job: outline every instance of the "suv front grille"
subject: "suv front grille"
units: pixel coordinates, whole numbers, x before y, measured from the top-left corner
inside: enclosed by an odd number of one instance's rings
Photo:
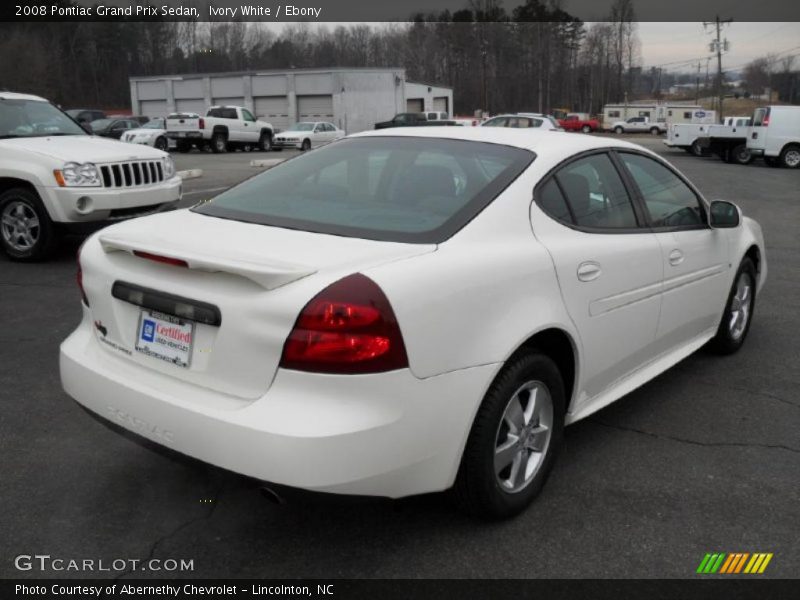
[[[161,183],[164,179],[163,167],[161,161],[154,160],[152,161],[137,161],[118,163],[107,165],[102,165],[100,168],[103,180],[103,185],[110,188],[129,187],[133,187]]]

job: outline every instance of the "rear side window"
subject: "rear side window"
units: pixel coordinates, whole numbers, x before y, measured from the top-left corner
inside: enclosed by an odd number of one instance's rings
[[[630,173],[640,191],[650,217],[653,227],[696,227],[705,225],[705,213],[696,194],[685,182],[669,169],[655,160],[638,154],[620,153],[620,157]]]
[[[400,242],[437,243],[447,239],[481,211],[535,159],[534,153],[519,148],[480,142],[417,137],[378,136],[344,140],[289,160],[227,191],[193,210],[211,216],[315,232]]]
[[[632,203],[621,178],[607,154],[595,154],[570,163],[557,172],[556,179],[567,200],[575,224],[585,228],[607,229],[636,228],[637,223]]]
[[[574,223],[568,205],[555,180],[552,177],[548,182],[543,185],[538,192],[538,197],[537,201],[542,210],[555,219],[562,222],[570,223]]]

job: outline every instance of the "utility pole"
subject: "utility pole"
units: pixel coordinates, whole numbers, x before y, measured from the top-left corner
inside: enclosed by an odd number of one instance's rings
[[[723,45],[725,50],[729,49],[727,40],[721,41],[721,27],[732,22],[732,19],[722,20],[717,15],[713,23],[704,22],[704,27],[710,25],[714,25],[716,30],[716,39],[710,45],[711,52],[716,51],[717,57],[717,63],[716,94],[718,101],[719,120],[723,120],[723,99],[724,95],[723,86],[722,59]]]
[[[698,61],[697,66],[696,82],[695,89],[695,104],[698,105],[699,103],[699,93],[700,71],[701,65]]]

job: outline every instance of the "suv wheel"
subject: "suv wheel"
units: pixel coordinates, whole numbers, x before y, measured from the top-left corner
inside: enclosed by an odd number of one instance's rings
[[[33,191],[23,188],[13,188],[0,195],[0,242],[9,257],[15,260],[32,262],[45,259],[51,254],[57,243],[57,233],[38,195]]]
[[[800,146],[793,145],[785,147],[780,155],[780,164],[786,168],[795,169],[800,167]]]
[[[272,139],[270,135],[266,133],[262,133],[260,137],[258,146],[261,151],[266,152],[272,150]]]
[[[223,153],[227,151],[228,146],[226,137],[224,133],[214,133],[211,144],[212,151],[215,153]]]
[[[562,439],[565,401],[564,386],[559,370],[551,359],[539,353],[531,352],[514,357],[498,375],[487,392],[479,409],[468,438],[453,491],[457,502],[465,511],[478,516],[490,518],[505,518],[523,511],[540,492],[554,463]]]

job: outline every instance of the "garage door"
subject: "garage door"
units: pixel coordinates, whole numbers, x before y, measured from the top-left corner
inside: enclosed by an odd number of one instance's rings
[[[214,97],[212,104],[218,106],[244,106],[244,98],[240,97]]]
[[[153,118],[166,116],[167,112],[167,102],[164,100],[142,100],[140,103],[141,114]]]
[[[407,99],[407,106],[406,108],[407,112],[423,112],[424,108],[424,100],[420,98],[421,99]]]
[[[307,96],[298,96],[298,120],[319,120],[330,121],[334,119],[333,110],[333,97],[330,95],[309,95]]]
[[[196,113],[201,115],[205,115],[207,106],[204,99],[176,99],[176,112],[191,113]]]
[[[433,107],[434,111],[439,111],[444,112],[449,114],[448,97],[434,97],[433,102]]]
[[[286,96],[266,96],[262,97],[255,97],[254,102],[255,116],[259,119],[269,122],[275,129],[285,130],[292,124],[289,119],[288,102]]]

